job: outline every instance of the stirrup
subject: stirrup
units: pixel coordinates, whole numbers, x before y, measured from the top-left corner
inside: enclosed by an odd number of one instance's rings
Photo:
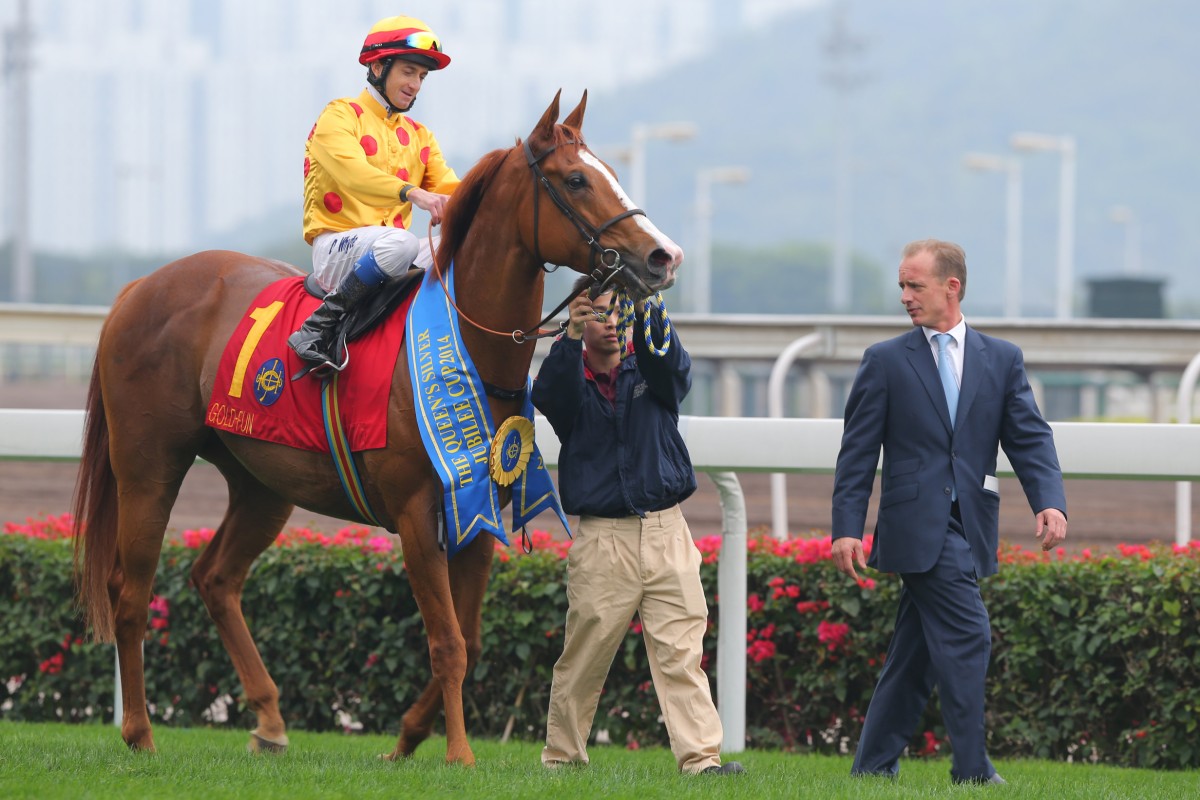
[[[334,373],[343,371],[350,363],[350,350],[344,341],[341,346],[345,353],[344,358],[340,365],[326,358],[319,362],[310,361],[298,355],[303,364],[303,368],[293,375],[291,380],[295,381],[309,374],[317,378],[322,378],[330,376]]]

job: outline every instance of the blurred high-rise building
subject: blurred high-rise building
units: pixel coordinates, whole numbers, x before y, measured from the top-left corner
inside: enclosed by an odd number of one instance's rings
[[[32,4],[31,135],[31,197],[5,200],[30,203],[32,240],[37,249],[79,254],[114,247],[147,254],[185,251],[279,210],[299,207],[304,137],[327,100],[358,93],[365,81],[356,57],[366,30],[380,17],[403,12],[424,18],[440,34],[453,61],[453,77],[431,76],[430,97],[417,102],[412,116],[435,129],[446,152],[462,173],[486,149],[507,145],[524,133],[558,87],[564,88],[564,102],[573,104],[581,89],[603,90],[648,77],[699,53],[716,37],[770,20],[777,13],[820,0],[615,0],[602,4],[557,0],[480,0],[389,2],[374,0],[253,0],[40,0]],[[14,0],[0,1],[0,27],[9,28],[17,14]],[[7,190],[6,163],[0,163],[0,175]],[[0,240],[10,234],[0,222]]]

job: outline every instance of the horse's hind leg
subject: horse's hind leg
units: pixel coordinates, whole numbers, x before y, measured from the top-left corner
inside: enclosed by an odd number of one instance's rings
[[[246,702],[256,715],[257,724],[250,741],[251,751],[283,752],[288,744],[284,722],[279,710],[278,691],[263,662],[243,616],[241,602],[243,586],[252,563],[274,540],[289,518],[293,506],[261,483],[227,453],[206,453],[205,457],[215,462],[229,484],[230,503],[224,519],[211,541],[193,566],[192,577],[241,681]]]
[[[463,676],[469,675],[477,662],[481,651],[481,629],[482,607],[493,557],[493,540],[490,535],[480,534],[466,549],[457,554],[448,566],[449,580],[455,613],[466,650],[466,665]],[[411,755],[430,734],[437,714],[443,707],[443,687],[435,674],[418,699],[403,716],[400,736],[395,750],[388,758],[393,760]],[[448,741],[447,761],[451,760]],[[447,732],[449,740],[450,724],[447,720]]]
[[[148,620],[147,612],[167,522],[185,473],[194,456],[134,477],[122,477],[121,459],[118,454],[113,460],[117,479],[119,502],[117,518],[117,560],[109,579],[110,594],[113,599],[114,630],[119,661],[123,704],[122,737],[132,750],[155,750],[146,701],[143,652],[142,647]]]

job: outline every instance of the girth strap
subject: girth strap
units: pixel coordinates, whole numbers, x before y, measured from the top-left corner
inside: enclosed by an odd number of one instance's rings
[[[327,441],[342,488],[356,513],[363,522],[395,532],[392,527],[383,524],[373,511],[368,500],[354,460],[341,418],[337,394],[337,384],[339,373],[334,372],[331,377],[327,377],[322,384],[322,414]]]

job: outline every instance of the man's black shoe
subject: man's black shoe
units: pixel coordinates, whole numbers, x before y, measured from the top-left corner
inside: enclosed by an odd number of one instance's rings
[[[997,773],[993,773],[990,777],[986,778],[956,779],[952,782],[958,784],[993,785],[1005,785],[1008,783]]]
[[[710,775],[727,775],[744,773],[746,769],[738,762],[732,761],[719,765],[715,765],[708,767],[701,771],[701,774]]]

